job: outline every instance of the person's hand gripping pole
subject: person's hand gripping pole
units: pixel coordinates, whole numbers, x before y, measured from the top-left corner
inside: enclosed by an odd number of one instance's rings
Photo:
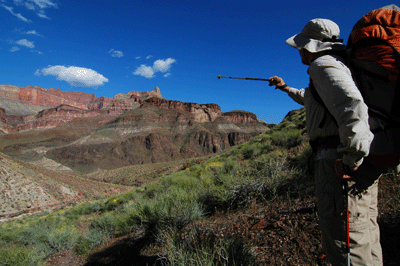
[[[290,89],[289,88],[287,84],[286,84],[282,78],[275,76],[272,77],[268,79],[269,83],[269,86],[276,86],[276,89],[279,89],[286,92]]]

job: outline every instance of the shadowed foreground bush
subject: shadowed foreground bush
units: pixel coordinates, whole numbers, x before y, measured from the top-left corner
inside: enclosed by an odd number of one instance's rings
[[[244,242],[238,238],[233,239],[227,243],[220,240],[219,237],[212,232],[203,232],[195,229],[185,234],[181,233],[175,234],[167,239],[168,243],[167,257],[168,263],[165,265],[178,266],[203,266],[205,265],[214,266],[252,265],[255,259],[254,255],[250,249],[244,245]]]

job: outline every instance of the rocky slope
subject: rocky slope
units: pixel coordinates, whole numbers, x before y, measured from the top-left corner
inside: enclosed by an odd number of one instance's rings
[[[23,163],[4,154],[0,153],[0,222],[6,221],[13,218],[50,210],[86,199],[91,199],[97,197],[103,197],[123,192],[131,187],[118,186],[101,182],[97,182],[85,179],[58,173],[42,166],[47,166],[55,170],[62,165],[48,159],[40,161],[40,165],[32,165]]]
[[[113,98],[100,97],[78,92],[63,92],[58,89],[45,89],[38,87],[18,87],[7,85],[0,85],[0,133],[0,148],[4,153],[25,161],[38,164],[49,159],[63,166],[58,170],[85,173],[135,164],[143,164],[195,157],[215,153],[248,140],[269,129],[267,124],[258,120],[255,114],[243,111],[234,111],[223,114],[218,104],[207,104],[189,103],[164,99],[158,87],[149,92],[130,92],[126,94],[118,94]]]

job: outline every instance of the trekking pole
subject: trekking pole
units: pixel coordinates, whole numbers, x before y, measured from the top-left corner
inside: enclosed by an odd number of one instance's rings
[[[235,79],[253,80],[265,81],[269,81],[269,79],[256,78],[242,77],[229,77],[218,75],[218,79],[222,78]]]
[[[346,265],[348,266],[352,265],[350,263],[350,236],[349,221],[349,217],[348,198],[348,184],[347,180],[343,180],[344,186],[344,198],[345,216],[345,222],[346,240],[345,238],[346,244]]]

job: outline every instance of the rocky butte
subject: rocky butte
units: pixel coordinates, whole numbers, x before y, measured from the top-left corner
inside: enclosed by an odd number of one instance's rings
[[[109,169],[136,164],[152,163],[201,156],[217,152],[246,141],[269,129],[266,123],[258,120],[255,114],[244,111],[234,111],[222,113],[219,104],[203,104],[174,101],[163,98],[158,87],[151,91],[141,92],[132,91],[126,94],[119,93],[114,98],[98,97],[92,94],[71,91],[63,92],[59,89],[46,89],[35,86],[19,87],[8,85],[0,85],[0,148],[2,152],[28,162],[37,163],[43,160],[50,160],[54,163],[61,165],[60,169],[71,172],[87,173],[104,169]]]

